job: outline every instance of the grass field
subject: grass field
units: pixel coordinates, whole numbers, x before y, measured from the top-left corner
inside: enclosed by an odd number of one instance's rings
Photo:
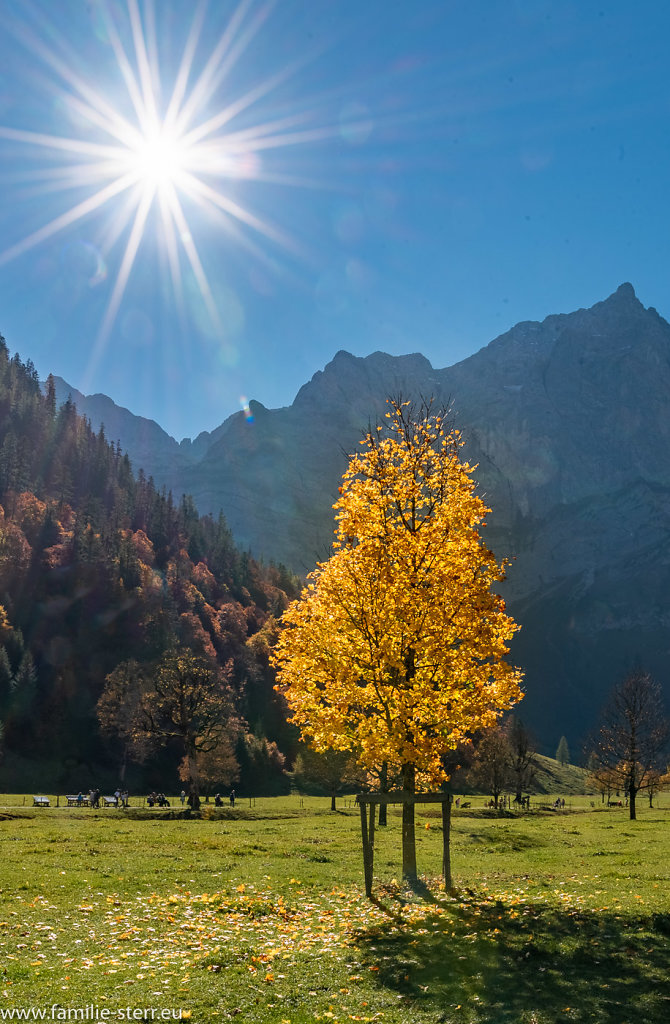
[[[159,1019],[162,1010],[194,1019],[302,1024],[315,1021],[450,1022],[454,1024],[554,1024],[560,1020],[608,1024],[667,1024],[670,1020],[670,799],[666,793],[653,810],[641,805],[638,822],[628,822],[626,810],[608,809],[586,797],[569,797],[565,812],[503,817],[485,811],[478,797],[470,810],[454,812],[451,853],[457,896],[440,893],[441,821],[439,807],[418,807],[418,862],[426,883],[413,892],[399,883],[400,833],[398,810],[391,810],[388,828],[376,834],[374,902],[364,898],[358,809],[345,803],[333,814],[326,799],[296,797],[245,801],[208,820],[177,820],[141,810],[34,809],[20,797],[0,797],[2,876],[0,912],[0,1008],[47,1008],[46,1020],[67,1020],[67,1010],[109,1008],[109,1019]]]

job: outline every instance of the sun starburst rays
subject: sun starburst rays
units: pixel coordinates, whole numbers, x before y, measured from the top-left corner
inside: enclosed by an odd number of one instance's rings
[[[118,265],[91,358],[95,364],[102,354],[117,317],[145,234],[155,221],[178,312],[184,313],[182,269],[189,268],[214,331],[225,342],[226,326],[219,312],[190,223],[191,208],[199,208],[213,224],[239,239],[240,228],[295,254],[299,248],[288,232],[248,208],[231,189],[239,179],[279,181],[283,176],[264,172],[257,152],[334,134],[332,128],[314,130],[308,126],[312,115],[308,111],[257,119],[257,125],[234,128],[235,119],[248,112],[294,74],[303,61],[292,63],[235,96],[229,89],[226,103],[211,112],[222,84],[230,85],[232,71],[266,22],[274,3],[242,0],[196,75],[196,54],[201,51],[207,4],[200,3],[194,12],[172,83],[160,65],[154,13],[150,3],[141,9],[137,0],[127,0],[128,38],[124,41],[107,7],[101,7],[108,39],[123,88],[116,105],[76,70],[66,41],[50,30],[49,46],[24,27],[21,38],[58,78],[60,104],[71,127],[61,134],[0,125],[0,138],[17,145],[49,165],[28,168],[23,180],[49,194],[81,193],[71,205],[0,252],[0,264],[4,264],[107,207],[108,217],[98,234],[105,262]],[[111,261],[110,252],[121,243],[121,257]],[[299,177],[284,176],[283,184],[300,184]],[[248,250],[259,255],[259,247],[249,238]]]

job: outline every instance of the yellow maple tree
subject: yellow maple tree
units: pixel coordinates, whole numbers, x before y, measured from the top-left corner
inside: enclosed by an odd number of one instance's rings
[[[475,730],[493,726],[501,713],[521,700],[520,673],[505,661],[509,640],[518,628],[491,586],[504,577],[505,562],[499,563],[478,534],[488,510],[476,492],[471,466],[461,458],[463,441],[458,431],[449,429],[444,413],[433,413],[429,402],[416,409],[399,399],[390,401],[385,423],[368,430],[361,451],[351,457],[335,505],[337,526],[333,555],[309,575],[303,594],[282,616],[283,628],[275,652],[279,686],[304,737],[316,749],[353,750],[362,766],[376,772],[384,763],[402,775],[404,789],[414,793],[417,782],[436,785],[447,778],[443,755]],[[403,873],[415,876],[414,805],[406,804],[403,822]]]

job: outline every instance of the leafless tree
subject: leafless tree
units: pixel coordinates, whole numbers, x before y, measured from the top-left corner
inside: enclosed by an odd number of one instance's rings
[[[636,819],[636,797],[638,792],[656,784],[661,763],[660,757],[670,738],[670,722],[664,710],[660,687],[645,671],[635,670],[614,688],[605,709],[600,729],[595,739],[594,750],[600,769],[607,773],[628,796],[630,820]]]
[[[530,733],[522,721],[513,715],[509,720],[506,727],[508,742],[511,749],[511,770],[514,782],[516,802],[521,802],[524,790],[528,791],[534,782],[537,771],[538,763],[536,754]]]
[[[482,735],[476,745],[472,767],[469,773],[469,778],[474,784],[492,794],[496,809],[501,794],[511,782],[512,776],[512,759],[513,755],[507,732],[503,727],[498,726],[489,730]]]

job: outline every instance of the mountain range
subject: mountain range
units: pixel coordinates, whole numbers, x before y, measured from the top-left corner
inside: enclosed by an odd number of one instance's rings
[[[79,410],[129,453],[133,465],[178,496],[190,492],[200,513],[224,514],[238,544],[303,574],[328,555],[333,533],[332,505],[347,460],[368,424],[382,415],[386,396],[429,397],[449,408],[463,435],[479,488],[491,510],[485,537],[498,556],[512,559],[504,591],[511,612],[522,626],[511,655],[526,673],[522,715],[550,754],[563,733],[575,749],[595,722],[609,690],[632,666],[649,668],[669,694],[670,594],[670,326],[654,309],[642,306],[630,284],[622,284],[610,297],[588,309],[518,324],[468,359],[439,370],[420,354],[395,357],[377,351],[363,359],[341,351],[301,389],[290,407],[271,410],[252,400],[253,421],[237,412],[213,431],[178,443],[152,421],[133,415],[102,395],[84,396],[56,377],[57,400],[71,396]]]

